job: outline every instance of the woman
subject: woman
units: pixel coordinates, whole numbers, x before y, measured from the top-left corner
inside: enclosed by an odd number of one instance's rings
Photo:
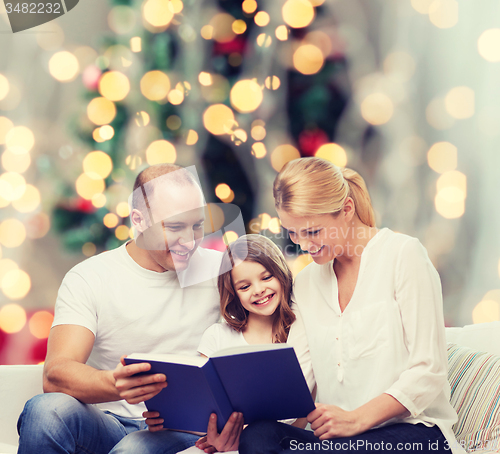
[[[306,329],[317,386],[318,406],[308,417],[313,432],[269,421],[252,424],[242,432],[240,454],[308,451],[335,452],[353,451],[362,452],[388,451],[425,452],[463,452],[456,444],[451,427],[458,417],[449,402],[449,389],[447,379],[447,359],[440,280],[423,247],[417,239],[385,229],[377,230],[369,196],[362,178],[352,170],[339,168],[328,162],[317,158],[305,158],[289,162],[276,178],[274,185],[275,205],[283,227],[288,230],[291,240],[310,254],[314,261],[297,276],[294,289],[295,298]]]

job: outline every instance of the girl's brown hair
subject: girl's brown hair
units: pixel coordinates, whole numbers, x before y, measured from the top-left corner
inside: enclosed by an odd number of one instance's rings
[[[273,192],[276,208],[281,210],[293,216],[301,217],[339,213],[348,197],[353,199],[356,214],[362,223],[370,227],[375,227],[375,218],[369,194],[363,179],[358,173],[351,169],[338,167],[326,160],[320,158],[313,157],[298,159],[288,162],[282,169],[274,181]]]
[[[223,256],[218,281],[218,288],[220,296],[221,313],[225,321],[234,329],[239,332],[245,329],[248,319],[248,312],[242,305],[233,284],[230,270],[241,261],[249,261],[261,264],[264,268],[278,280],[282,288],[280,304],[273,315],[273,343],[285,343],[288,337],[290,327],[296,318],[291,308],[292,302],[292,290],[293,276],[279,248],[267,237],[255,234],[242,236],[228,246]]]

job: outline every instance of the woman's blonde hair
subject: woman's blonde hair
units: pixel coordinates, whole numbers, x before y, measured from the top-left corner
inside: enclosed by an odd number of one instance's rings
[[[293,216],[302,217],[337,213],[342,209],[347,198],[352,198],[355,208],[355,212],[362,223],[370,227],[375,227],[375,218],[369,194],[363,179],[356,171],[346,168],[340,168],[326,160],[314,157],[295,159],[287,163],[282,169],[274,181],[273,192],[276,209],[280,209]]]
[[[241,237],[229,245],[223,255],[221,266],[221,270],[230,270],[237,265],[236,261],[249,261],[261,264],[264,268],[278,280],[281,285],[281,300],[277,309],[273,315],[273,327],[272,331],[274,343],[285,343],[288,337],[289,330],[296,317],[291,308],[292,302],[292,292],[293,276],[279,248],[267,237],[255,234],[249,234]],[[231,276],[231,271],[226,271],[219,274],[218,281],[218,288],[220,296],[221,313],[225,321],[234,329],[239,332],[243,331],[247,324],[248,318],[248,312],[242,305],[235,290]]]

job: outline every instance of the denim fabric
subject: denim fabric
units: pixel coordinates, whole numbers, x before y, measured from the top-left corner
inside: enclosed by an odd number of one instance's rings
[[[18,431],[20,435],[18,454],[107,454],[115,447],[113,454],[124,453],[144,454],[151,453],[172,454],[192,446],[199,437],[191,434],[169,431],[150,433],[142,429],[147,427],[143,421],[121,417],[108,412],[104,412],[93,406],[84,404],[69,395],[61,393],[49,393],[36,396],[27,402],[18,422]],[[139,435],[129,439],[130,435]]]
[[[239,454],[310,453],[388,453],[401,454],[410,452],[422,454],[451,454],[446,441],[438,426],[428,427],[422,424],[413,424],[401,423],[370,430],[357,436],[346,438],[338,438],[322,441],[315,437],[313,432],[301,429],[273,421],[260,421],[248,426],[241,434],[239,449]]]

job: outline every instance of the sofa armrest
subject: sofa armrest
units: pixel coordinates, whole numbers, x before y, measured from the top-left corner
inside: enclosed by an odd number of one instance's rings
[[[42,387],[42,383],[43,365],[2,365],[0,368],[0,426],[2,429],[0,432],[0,444],[13,445],[17,445],[18,441],[17,426],[17,421],[26,401],[34,396],[43,392]]]

